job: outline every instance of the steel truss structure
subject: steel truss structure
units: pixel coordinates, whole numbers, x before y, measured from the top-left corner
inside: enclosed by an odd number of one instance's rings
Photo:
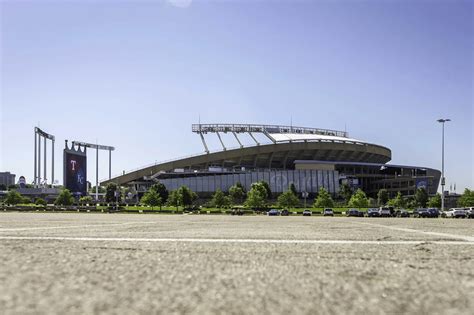
[[[54,184],[54,152],[55,136],[47,133],[36,126],[34,129],[34,178],[33,183],[35,187],[37,187],[42,184],[47,184],[47,140],[50,140],[52,144],[52,153],[51,162],[52,160],[51,169],[51,184]],[[44,143],[43,160],[43,178],[41,178],[41,144],[42,138]]]
[[[203,134],[212,133],[216,133],[222,146],[224,151],[227,149],[220,135],[220,132],[226,133],[229,132],[234,135],[241,148],[243,148],[242,143],[238,137],[237,133],[248,133],[252,139],[253,139],[257,146],[260,144],[254,136],[253,133],[262,133],[275,144],[277,141],[271,134],[301,134],[333,136],[347,138],[349,134],[345,131],[341,131],[326,129],[302,127],[293,126],[275,125],[244,124],[199,124],[192,124],[192,132],[199,134],[206,153],[210,153]]]
[[[116,149],[112,146],[108,146],[77,141],[72,141],[72,145],[76,145],[80,147],[95,149],[96,149],[96,200],[98,200],[98,187],[99,185],[98,172],[99,150],[104,150],[109,151],[109,181],[111,178],[111,152],[115,150]]]

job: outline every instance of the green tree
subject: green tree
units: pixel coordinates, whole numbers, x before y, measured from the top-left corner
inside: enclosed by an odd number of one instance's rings
[[[167,201],[169,194],[169,193],[166,187],[163,183],[159,182],[153,185],[152,185],[150,189],[152,189],[156,191],[159,195],[163,203]]]
[[[265,188],[266,192],[266,197],[267,199],[272,197],[272,192],[269,185],[266,181],[261,180],[261,181],[256,182],[260,184]]]
[[[266,203],[268,195],[267,190],[262,182],[256,182],[251,185],[251,188],[247,195],[246,206],[250,207],[251,208],[262,208],[266,206]]]
[[[237,182],[237,183],[229,188],[229,194],[234,204],[241,204],[245,198],[245,191],[243,187],[240,182]]]
[[[15,190],[19,188],[19,185],[15,184],[12,184],[8,186],[8,190]]]
[[[377,207],[378,205],[378,203],[376,199],[372,198],[369,197],[368,199],[369,203],[369,207]]]
[[[297,207],[300,203],[300,201],[296,194],[290,188],[285,192],[279,195],[277,202],[280,207],[288,208]]]
[[[4,203],[10,205],[15,205],[21,203],[22,203],[23,199],[22,195],[16,191],[15,190],[11,190],[7,193]]]
[[[212,200],[211,202],[214,207],[219,208],[225,207],[230,205],[230,198],[229,198],[219,189],[217,189],[212,198]]]
[[[340,189],[339,196],[344,200],[346,205],[347,205],[350,199],[351,199],[352,193],[353,193],[351,188],[347,183],[343,183],[340,187]]]
[[[395,198],[389,200],[388,203],[389,206],[392,206],[396,208],[403,208],[406,206],[406,202],[401,193],[402,192],[398,192]]]
[[[121,193],[116,183],[110,183],[106,186],[106,190],[105,201],[110,203],[111,202],[116,202],[117,197],[116,199],[115,193],[118,189],[119,191],[119,197],[118,199],[120,202],[121,198]]]
[[[406,201],[406,207],[409,209],[413,209],[417,207],[416,202],[413,196],[409,196],[411,197],[407,197],[405,201]]]
[[[6,191],[7,190],[7,186],[4,184],[0,184],[0,191]]]
[[[387,190],[385,189],[380,189],[378,192],[377,197],[379,207],[380,206],[386,205],[389,199],[389,195]]]
[[[66,206],[71,205],[74,203],[74,198],[70,191],[67,189],[63,189],[58,196],[55,201],[55,204],[58,205],[62,205]]]
[[[152,208],[153,211],[155,206],[160,206],[160,211],[163,202],[160,195],[159,194],[155,189],[150,189],[144,194],[140,201],[142,204],[153,207]]]
[[[37,198],[35,202],[36,205],[40,206],[45,207],[47,206],[47,202],[43,199],[41,198]]]
[[[417,206],[424,207],[422,208],[426,207],[428,200],[429,197],[425,189],[423,188],[418,188],[415,193],[415,196],[414,196]]]
[[[441,196],[438,192],[437,194],[430,198],[429,197],[428,205],[429,207],[434,208],[441,208]]]
[[[90,196],[83,196],[79,198],[79,203],[84,204],[91,204],[93,202],[93,198]]]
[[[458,201],[458,205],[461,207],[473,207],[474,205],[474,190],[470,190],[466,188],[461,196]]]
[[[296,197],[298,194],[296,188],[294,184],[295,183],[291,183],[289,187],[289,189]]]
[[[31,198],[26,196],[22,196],[22,200],[21,203],[24,204],[30,204],[31,202]]]
[[[180,204],[186,207],[187,206],[191,206],[196,199],[197,199],[197,194],[189,189],[187,186],[181,186],[178,190],[178,195],[180,199]]]
[[[179,202],[178,191],[176,190],[172,191],[169,194],[167,202],[169,206],[175,206],[178,210],[179,204]]]
[[[367,208],[369,203],[367,197],[364,191],[363,191],[359,188],[351,197],[348,204],[350,206],[348,207],[361,208]]]
[[[102,186],[98,186],[98,193],[102,193],[100,194],[106,193],[106,188]],[[93,186],[90,190],[89,192],[91,193],[95,193],[96,191],[96,186]]]
[[[168,204],[174,206],[178,209],[180,205],[184,207],[191,206],[195,200],[197,199],[197,194],[192,191],[186,186],[182,186],[176,190],[171,192],[168,197]]]
[[[323,187],[321,187],[316,198],[314,203],[314,207],[321,208],[327,208],[334,207],[334,202],[331,196],[327,190]]]

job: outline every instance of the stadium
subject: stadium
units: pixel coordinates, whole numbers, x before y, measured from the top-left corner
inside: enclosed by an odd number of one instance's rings
[[[202,154],[156,164],[138,169],[104,181],[100,184],[105,185],[111,182],[130,187],[139,196],[156,182],[161,182],[170,190],[174,190],[184,185],[202,196],[207,196],[219,189],[225,192],[233,185],[239,182],[248,190],[252,183],[263,180],[269,184],[272,192],[277,194],[286,191],[293,182],[298,192],[307,192],[312,196],[323,186],[333,195],[337,195],[342,184],[346,183],[353,189],[361,188],[370,196],[375,196],[379,189],[387,189],[392,196],[399,192],[406,196],[413,195],[417,188],[424,187],[430,195],[436,194],[441,176],[440,171],[425,167],[387,164],[391,159],[391,150],[383,146],[352,138],[344,131],[302,127],[274,125],[242,124],[192,124],[192,132],[199,135],[205,150]],[[204,136],[208,134],[216,134],[223,149],[210,153]],[[239,145],[238,149],[228,149],[223,140],[222,134],[232,134]],[[244,145],[239,137],[244,134],[250,136],[253,141],[253,145]],[[257,139],[256,133],[268,140],[264,142]]]

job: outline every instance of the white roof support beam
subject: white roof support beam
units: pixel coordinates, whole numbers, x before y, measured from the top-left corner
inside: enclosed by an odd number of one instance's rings
[[[263,134],[269,138],[275,145],[276,143],[276,141],[264,128],[263,133]]]
[[[243,146],[240,140],[235,132],[232,132],[240,146],[240,148],[243,148]]]
[[[205,149],[205,151],[208,155],[209,154],[209,150],[204,138],[203,134],[200,132],[199,134],[201,138],[201,140]]]
[[[261,144],[256,140],[256,139],[251,132],[248,132],[248,133],[255,142],[257,146]]]
[[[226,148],[223,142],[219,132],[216,132],[217,135],[219,139],[224,151],[226,151]]]

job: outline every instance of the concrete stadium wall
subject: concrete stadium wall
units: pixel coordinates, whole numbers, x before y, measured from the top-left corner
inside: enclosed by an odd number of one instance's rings
[[[391,153],[390,149],[378,145],[370,144],[364,144],[362,145],[350,143],[328,142],[293,142],[291,143],[285,143],[269,144],[247,147],[240,149],[231,149],[224,151],[209,153],[148,166],[101,182],[104,186],[111,182],[122,185],[134,181],[139,181],[145,176],[150,176],[161,171],[168,172],[178,168],[191,169],[206,169],[210,166],[215,165],[223,167],[243,166],[256,168],[289,169],[294,169],[294,160],[322,160],[339,161],[362,162],[385,163],[391,160]]]
[[[275,193],[280,193],[287,190],[292,182],[295,186],[298,192],[306,191],[310,193],[317,193],[322,186],[332,194],[337,194],[339,191],[339,171],[317,170],[269,170],[267,171],[255,171],[251,172],[221,175],[216,174],[212,175],[182,178],[162,179],[159,181],[164,184],[169,191],[175,190],[181,186],[188,186],[193,192],[202,193],[213,192],[218,189],[227,192],[231,186],[239,182],[245,187],[248,192],[252,183],[263,180],[269,183],[271,191]]]

